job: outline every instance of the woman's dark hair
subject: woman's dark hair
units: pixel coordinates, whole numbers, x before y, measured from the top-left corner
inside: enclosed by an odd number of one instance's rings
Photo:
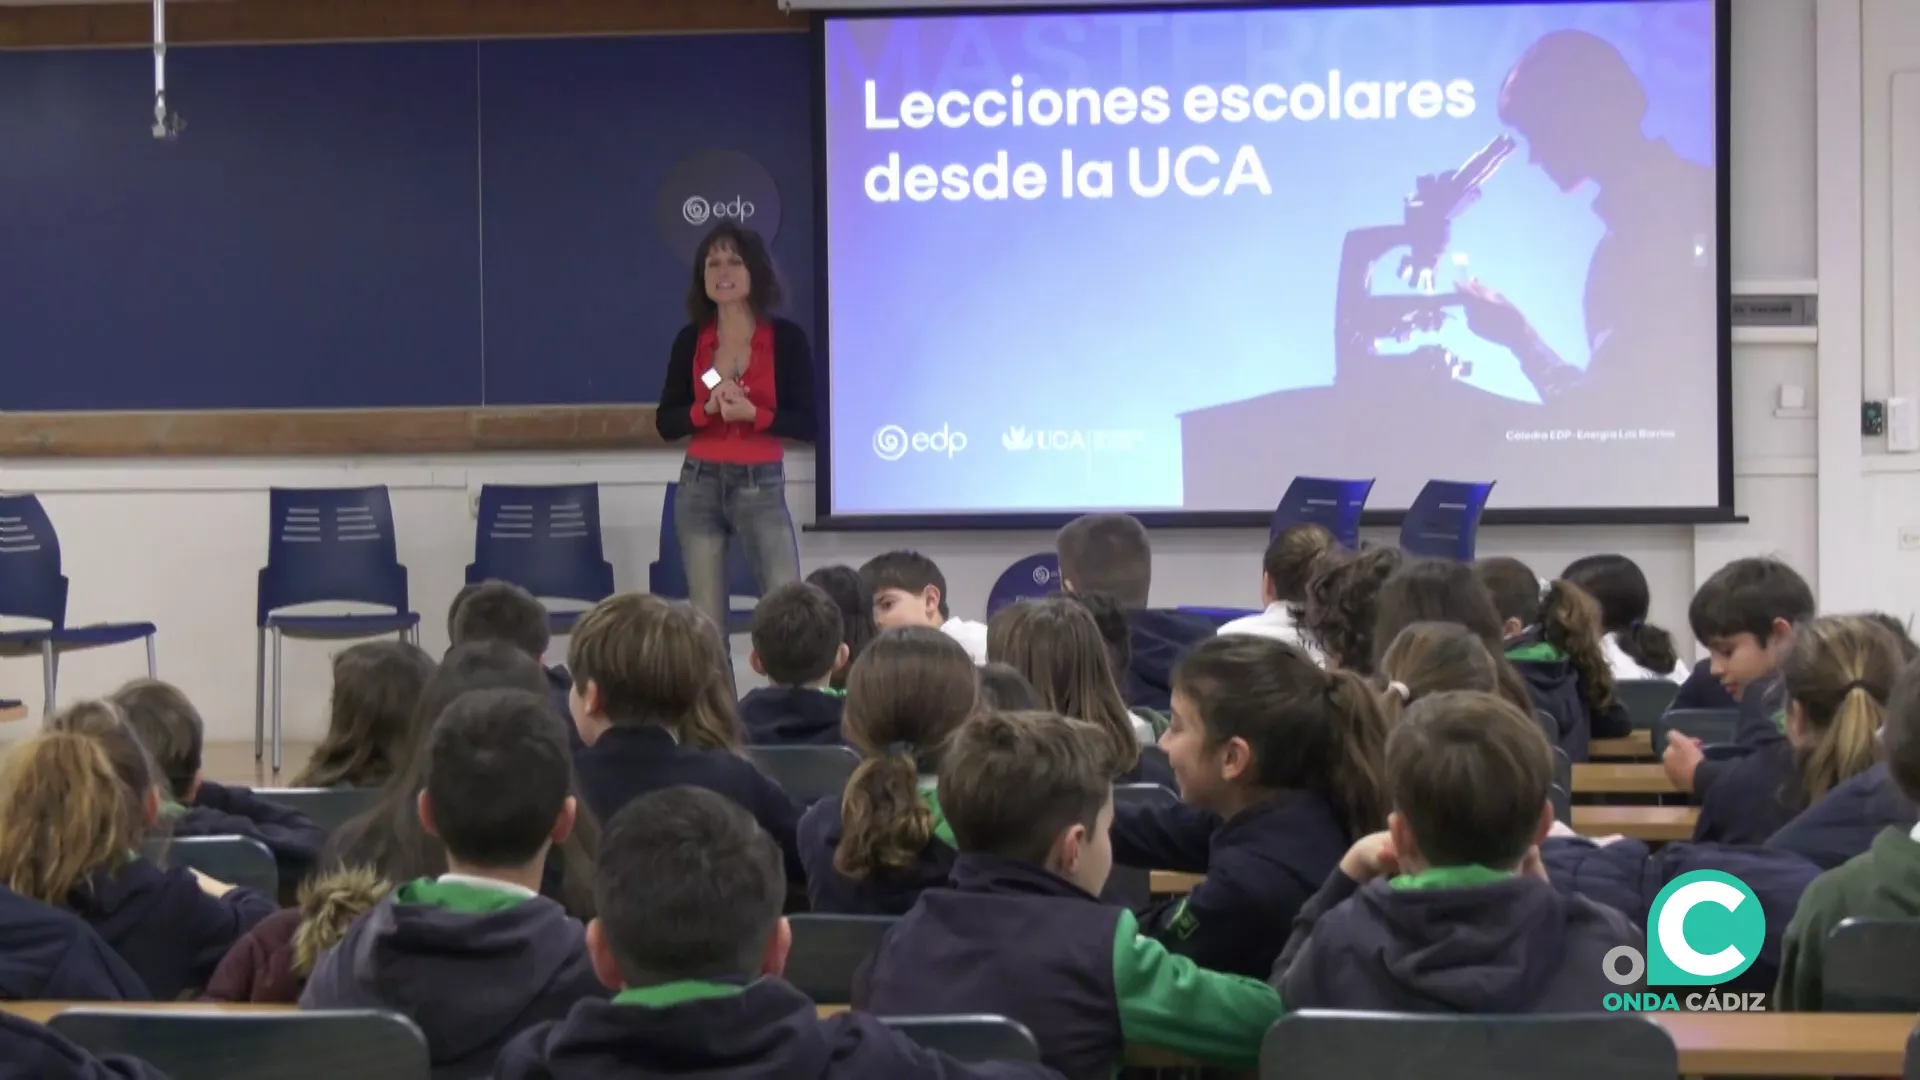
[[[1251,635],[1225,635],[1200,642],[1174,669],[1174,692],[1193,702],[1209,748],[1238,737],[1253,750],[1252,783],[1267,790],[1313,791],[1326,799],[1339,813],[1352,840],[1383,828],[1388,812],[1383,770],[1387,727],[1373,691],[1361,677],[1347,670],[1324,670],[1295,645]]]
[[[1354,555],[1336,547],[1317,558],[1307,590],[1303,627],[1332,664],[1361,675],[1372,674],[1377,657],[1374,628],[1380,591],[1385,581],[1400,567],[1406,557],[1398,548],[1373,548]],[[1390,633],[1380,644],[1380,649],[1392,638]]]
[[[1614,706],[1614,679],[1601,644],[1599,606],[1581,587],[1560,578],[1542,585],[1534,570],[1512,557],[1493,557],[1477,561],[1473,571],[1488,591],[1499,617],[1535,628],[1541,641],[1565,653],[1577,676],[1581,696],[1593,715],[1603,714]]]
[[[693,323],[702,324],[710,321],[716,316],[717,304],[706,294],[705,265],[715,249],[729,250],[740,255],[749,276],[748,305],[756,316],[762,316],[782,303],[784,296],[782,286],[764,241],[758,233],[729,222],[722,222],[701,240],[693,261],[691,284],[686,301],[687,314]]]
[[[457,646],[448,652],[422,692],[413,715],[410,738],[400,745],[394,772],[373,806],[340,826],[329,839],[320,861],[327,867],[367,867],[389,881],[406,881],[447,872],[445,846],[424,831],[418,816],[417,797],[425,785],[426,751],[435,721],[458,697],[473,691],[502,689],[527,691],[551,701],[551,691],[539,662],[507,642],[481,641]],[[592,861],[598,847],[599,829],[581,800],[574,833],[548,857],[550,865],[559,862],[561,902],[575,917],[592,917]],[[555,712],[553,723],[565,723]]]
[[[1598,554],[1578,559],[1565,568],[1559,577],[1582,588],[1599,605],[1602,631],[1614,635],[1622,652],[1644,670],[1664,678],[1678,667],[1679,658],[1671,635],[1665,630],[1646,622],[1650,611],[1650,589],[1643,572],[1630,558],[1616,554]]]
[[[844,689],[850,668],[879,632],[873,617],[871,595],[864,587],[858,571],[849,566],[836,564],[820,568],[807,575],[805,581],[821,588],[833,599],[842,616],[842,641],[849,648],[846,663],[832,673],[829,684],[833,689]]]
[[[1408,562],[1395,571],[1379,589],[1372,640],[1382,655],[1404,628],[1419,622],[1449,622],[1461,624],[1481,640],[1498,665],[1499,694],[1531,715],[1536,707],[1524,680],[1505,657],[1503,622],[1487,590],[1469,565],[1442,559],[1421,559]],[[1376,668],[1382,657],[1374,657]]]
[[[421,649],[405,642],[379,641],[354,645],[334,657],[329,730],[307,765],[292,782],[294,787],[375,786],[384,784],[397,772],[396,763],[410,756],[415,735],[412,724],[422,692],[433,676],[436,665]]]
[[[1058,594],[1019,602],[996,613],[988,624],[988,659],[1009,664],[1024,675],[1041,696],[1047,710],[1095,724],[1108,735],[1117,775],[1132,771],[1139,761],[1140,745],[1131,714],[1119,690],[1108,647],[1092,614],[1071,596]]]

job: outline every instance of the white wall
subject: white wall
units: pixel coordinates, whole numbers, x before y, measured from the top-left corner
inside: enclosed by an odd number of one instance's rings
[[[1750,553],[1779,553],[1816,580],[1824,595],[1908,612],[1920,606],[1920,564],[1897,551],[1898,522],[1920,525],[1920,473],[1872,471],[1916,462],[1870,456],[1862,469],[1860,440],[1828,415],[1857,424],[1857,400],[1827,402],[1834,388],[1861,385],[1861,131],[1852,123],[1853,155],[1844,153],[1848,124],[1817,124],[1824,93],[1828,113],[1857,119],[1861,72],[1866,70],[1865,233],[1880,240],[1866,249],[1865,326],[1892,322],[1886,246],[1891,207],[1889,73],[1904,64],[1920,68],[1920,3],[1891,0],[1863,0],[1735,0],[1732,242],[1734,278],[1751,283],[1813,280],[1852,261],[1852,297],[1822,294],[1823,324],[1838,310],[1852,331],[1823,329],[1819,340],[1742,343],[1735,356],[1737,504],[1749,525],[1576,528],[1488,528],[1480,538],[1483,553],[1516,555],[1547,573],[1596,550],[1620,551],[1639,560],[1655,586],[1655,620],[1685,635],[1685,605],[1696,583],[1729,558]],[[649,452],[630,455],[521,455],[431,459],[323,459],[63,463],[0,459],[0,489],[40,492],[60,531],[72,586],[71,622],[140,617],[159,622],[161,676],[180,684],[202,708],[214,739],[243,739],[252,732],[255,577],[267,544],[267,487],[385,483],[392,488],[401,548],[430,653],[445,647],[444,612],[473,553],[469,494],[485,482],[600,482],[608,550],[622,588],[644,587],[665,483],[677,476],[678,454]],[[891,546],[917,546],[941,562],[958,613],[979,618],[990,583],[1010,561],[1049,545],[1045,533],[803,534],[803,567],[861,560]],[[1253,604],[1264,535],[1250,531],[1169,531],[1156,536],[1155,603]],[[288,737],[317,738],[323,723],[329,646],[291,643],[286,672]],[[70,656],[62,665],[62,700],[106,690],[141,670],[138,648]],[[0,661],[0,696],[39,700],[37,661]],[[797,521],[812,520],[812,462],[803,456],[790,463],[790,500]],[[1806,386],[1821,418],[1774,416],[1779,385]],[[1866,334],[1869,389],[1876,358],[1891,372],[1891,332]],[[1909,357],[1903,390],[1920,394],[1920,360]],[[1826,154],[1837,132],[1843,153]]]

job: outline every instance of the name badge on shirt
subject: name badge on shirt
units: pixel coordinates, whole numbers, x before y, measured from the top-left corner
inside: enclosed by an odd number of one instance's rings
[[[722,376],[718,373],[717,369],[710,368],[701,376],[701,380],[704,386],[711,391],[724,381]]]

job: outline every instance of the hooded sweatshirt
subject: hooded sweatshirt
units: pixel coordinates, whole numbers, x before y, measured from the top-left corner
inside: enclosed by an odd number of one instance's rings
[[[1819,801],[1772,834],[1766,842],[1766,848],[1797,853],[1824,870],[1831,869],[1867,851],[1878,834],[1887,827],[1912,828],[1920,819],[1920,812],[1894,784],[1886,764],[1879,764],[1833,788]]]
[[[446,1080],[483,1075],[507,1040],[536,1023],[558,1019],[583,998],[604,998],[607,992],[594,975],[585,945],[583,927],[553,901],[448,875],[438,880],[423,878],[402,886],[353,925],[339,945],[320,958],[299,1001],[305,1009],[383,1008],[410,1016],[426,1036],[435,1080]]]
[[[114,871],[98,871],[69,895],[68,906],[83,919],[129,964],[155,1000],[170,1001],[203,987],[235,941],[277,908],[273,900],[249,889],[235,888],[219,899],[206,894],[191,871],[185,868],[162,869],[145,858],[135,858]]]
[[[1819,1011],[1825,1006],[1822,976],[1825,944],[1831,931],[1847,918],[1912,920],[1920,916],[1920,844],[1907,828],[1889,827],[1880,832],[1867,852],[1822,875],[1806,889],[1784,937],[1780,975],[1772,1008],[1801,1011]]]
[[[1557,730],[1555,742],[1573,762],[1587,762],[1592,737],[1623,737],[1632,731],[1631,719],[1617,702],[1603,714],[1595,714],[1588,703],[1578,671],[1564,650],[1539,639],[1536,631],[1510,642],[1506,656],[1526,682],[1536,707],[1554,717]]]
[[[1129,708],[1142,708],[1165,712],[1171,708],[1172,671],[1175,665],[1194,645],[1216,635],[1216,625],[1205,617],[1172,609],[1142,609],[1128,612],[1131,629],[1131,662],[1120,687]]]
[[[744,985],[732,982],[678,982],[624,991],[612,1001],[584,1001],[562,1020],[543,1024],[522,1034],[503,1050],[493,1075],[499,1080],[622,1080],[633,1077],[678,1077],[740,1080],[1048,1080],[1056,1075],[1040,1065],[1013,1062],[965,1064],[919,1047],[869,1016],[846,1012],[821,1020],[813,1001],[779,978],[763,978]]]
[[[803,745],[842,745],[841,724],[845,702],[845,692],[798,686],[771,686],[749,692],[739,703],[740,717],[747,730],[750,744],[758,746]]]
[[[133,1058],[117,1055],[96,1057],[50,1029],[20,1018],[0,1013],[0,1080],[166,1080],[165,1076],[155,1068]]]
[[[817,801],[801,818],[798,829],[799,854],[805,867],[810,911],[820,914],[901,916],[913,907],[923,890],[946,884],[956,855],[957,843],[938,803],[937,791],[922,784],[921,798],[932,813],[932,835],[912,867],[858,880],[844,876],[833,863],[843,835],[843,803],[838,797]]]
[[[1613,947],[1644,945],[1644,935],[1621,913],[1581,897],[1559,893],[1549,881],[1472,866],[1435,869],[1360,886],[1338,869],[1302,913],[1293,938],[1274,971],[1273,982],[1290,1010],[1309,1008],[1427,1013],[1564,1013],[1602,1010],[1605,995],[1623,990],[1604,975],[1603,958]]]
[[[0,1000],[149,1001],[147,988],[126,962],[79,917],[0,887]]]

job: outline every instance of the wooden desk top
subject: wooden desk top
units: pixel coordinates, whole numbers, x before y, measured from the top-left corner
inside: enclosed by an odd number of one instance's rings
[[[44,1001],[0,1001],[0,1011],[36,1023],[45,1024],[56,1014],[71,1009],[117,1009],[179,1013],[277,1013],[297,1011],[297,1006],[274,1004],[195,1002],[77,1002]]]
[[[9,722],[25,719],[29,714],[29,710],[23,705],[0,706],[0,723]]]
[[[1679,791],[1659,763],[1579,763],[1572,766],[1573,794],[1620,793],[1647,794],[1673,794]]]
[[[1635,730],[1625,737],[1593,739],[1590,746],[1589,756],[1597,759],[1636,758],[1652,758],[1651,733],[1648,729]]]
[[[1156,870],[1152,872],[1150,890],[1153,895],[1185,895],[1204,879],[1204,875],[1173,871]]]
[[[1915,1026],[1915,1014],[1767,1013],[1681,1013],[1646,1014],[1670,1033],[1678,1049],[1681,1075],[1889,1077],[1901,1075],[1908,1038]]]
[[[1692,838],[1699,811],[1696,807],[1631,806],[1587,806],[1573,806],[1573,820],[1570,825],[1576,832],[1588,836],[1606,836],[1618,834],[1647,841],[1684,841]]]

